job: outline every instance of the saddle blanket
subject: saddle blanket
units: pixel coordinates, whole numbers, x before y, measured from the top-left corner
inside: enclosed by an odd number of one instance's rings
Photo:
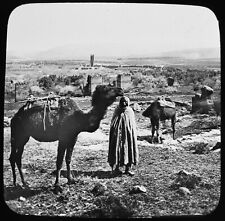
[[[162,107],[166,107],[175,108],[175,103],[169,98],[159,97],[157,100],[157,101],[160,105]]]

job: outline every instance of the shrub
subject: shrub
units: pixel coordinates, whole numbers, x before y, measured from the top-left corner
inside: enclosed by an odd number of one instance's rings
[[[40,87],[44,87],[42,88],[48,89],[52,87],[53,83],[52,79],[49,77],[45,76],[43,77],[38,80],[39,86]]]
[[[199,83],[193,85],[193,90],[196,92],[200,90],[201,86]]]
[[[206,85],[212,88],[214,88],[215,82],[212,78],[207,78],[203,81],[203,85]]]
[[[137,77],[133,77],[133,78],[132,82],[134,86],[138,86],[139,83],[142,83],[142,79]]]
[[[83,217],[89,216],[87,217],[91,218],[117,218],[130,218],[135,212],[135,208],[136,210],[138,206],[137,204],[134,200],[125,198],[126,199],[122,199],[116,196],[110,194],[110,195],[97,198],[94,203],[97,207],[97,209],[90,211],[86,214],[83,214]]]
[[[156,78],[154,79],[156,80],[154,80],[158,88],[163,88],[167,86],[167,79],[166,81],[165,77],[161,76]]]
[[[221,89],[221,79],[219,78],[217,79],[216,79],[214,87],[214,89],[219,90]]]
[[[56,94],[59,94],[63,87],[59,85],[56,85],[53,90]]]

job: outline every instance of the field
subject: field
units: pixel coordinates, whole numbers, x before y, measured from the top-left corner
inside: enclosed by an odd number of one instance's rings
[[[108,141],[110,122],[114,109],[118,103],[118,100],[108,108],[107,114],[101,122],[99,129],[93,133],[80,133],[74,150],[71,164],[73,177],[77,180],[75,184],[68,185],[66,177],[66,167],[64,163],[61,175],[62,192],[55,194],[53,186],[55,179],[54,173],[57,150],[57,142],[47,143],[40,143],[31,138],[25,147],[22,162],[26,181],[30,184],[28,188],[23,187],[18,177],[19,185],[15,187],[12,184],[12,174],[10,164],[8,159],[10,154],[10,127],[4,127],[4,158],[3,165],[4,191],[5,201],[9,208],[19,214],[47,216],[64,216],[94,218],[98,217],[125,218],[144,218],[164,216],[193,215],[206,215],[211,213],[217,208],[220,199],[221,179],[221,158],[220,149],[215,148],[216,144],[221,141],[220,117],[213,114],[190,114],[190,107],[177,105],[176,141],[172,139],[170,122],[161,123],[161,131],[164,144],[149,143],[151,128],[149,118],[144,118],[141,113],[149,106],[146,101],[156,98],[160,93],[156,92],[140,103],[143,94],[131,98],[132,105],[138,101],[141,111],[135,111],[138,133],[138,146],[140,154],[140,163],[132,169],[136,174],[132,177],[124,175],[120,176],[113,176],[107,162],[108,146]],[[180,101],[190,104],[192,95],[181,90],[168,96],[173,100]],[[5,103],[5,116],[11,117],[21,104]],[[83,110],[91,109],[90,97],[80,98],[74,98]],[[131,193],[132,188],[137,185],[146,187],[146,191],[141,193]],[[92,191],[96,185],[104,186],[104,190],[97,194]],[[185,180],[178,182],[178,177],[183,171],[190,180]]]

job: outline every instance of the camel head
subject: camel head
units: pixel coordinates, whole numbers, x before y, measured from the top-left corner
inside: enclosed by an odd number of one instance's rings
[[[124,93],[122,89],[117,87],[115,87],[108,85],[97,85],[92,97],[92,106],[94,106],[99,105],[108,107],[109,106],[116,100],[116,97],[121,96],[123,96]]]

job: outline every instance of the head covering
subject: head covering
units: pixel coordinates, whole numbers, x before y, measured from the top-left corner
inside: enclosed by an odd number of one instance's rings
[[[119,104],[119,109],[120,107],[121,111],[125,111],[126,108],[129,107],[130,103],[130,99],[126,96],[122,96],[124,97],[121,97]]]
[[[130,103],[130,99],[126,96],[122,96],[120,100],[120,102],[126,101],[129,107]]]

